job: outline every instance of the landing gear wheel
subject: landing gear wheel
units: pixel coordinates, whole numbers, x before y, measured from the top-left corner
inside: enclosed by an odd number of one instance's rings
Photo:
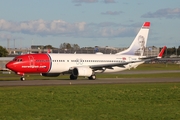
[[[70,77],[71,80],[76,80],[77,78],[78,77],[71,74]]]
[[[89,80],[95,80],[96,79],[96,75],[91,75],[89,78],[88,76]]]
[[[25,81],[25,78],[23,77],[20,78],[21,81]]]

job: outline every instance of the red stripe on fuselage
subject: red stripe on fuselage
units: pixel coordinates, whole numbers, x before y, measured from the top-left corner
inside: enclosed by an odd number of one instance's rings
[[[46,72],[50,71],[51,67],[51,60],[49,55],[47,54],[25,54],[27,55],[23,55],[15,57],[13,61],[11,61],[8,63],[7,63],[6,67],[11,70],[15,72],[28,73],[48,73]]]

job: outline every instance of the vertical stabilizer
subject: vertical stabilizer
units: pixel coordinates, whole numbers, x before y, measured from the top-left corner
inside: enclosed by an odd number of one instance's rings
[[[118,53],[116,54],[131,55],[136,55],[143,56],[146,46],[148,35],[149,34],[150,22],[145,22],[141,28],[139,32],[132,43],[128,49]]]

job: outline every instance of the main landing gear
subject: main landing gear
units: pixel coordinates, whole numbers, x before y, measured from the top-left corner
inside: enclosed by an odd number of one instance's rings
[[[96,74],[92,75],[89,77],[87,78],[90,80],[95,80],[96,79],[96,75],[94,75]]]
[[[72,73],[70,76],[71,81],[72,80],[76,80],[77,78],[77,76],[74,76]]]

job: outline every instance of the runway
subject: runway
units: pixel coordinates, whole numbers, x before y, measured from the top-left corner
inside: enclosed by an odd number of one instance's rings
[[[78,85],[95,84],[124,84],[141,83],[173,83],[180,82],[180,78],[102,78],[104,79],[90,80],[85,79],[71,80],[38,80],[16,81],[0,81],[0,85],[1,87],[4,86],[42,86],[59,85]]]
[[[39,86],[62,85],[70,85],[93,84],[124,84],[141,83],[167,83],[180,82],[180,78],[98,78],[95,80],[89,80],[86,78],[82,79],[74,80],[65,79],[67,80],[36,80],[18,81],[0,81],[0,85],[1,87],[4,86]],[[121,74],[145,74],[162,73],[180,73],[180,70],[170,70],[168,71],[122,71]],[[115,74],[120,74],[118,73],[112,73]]]

